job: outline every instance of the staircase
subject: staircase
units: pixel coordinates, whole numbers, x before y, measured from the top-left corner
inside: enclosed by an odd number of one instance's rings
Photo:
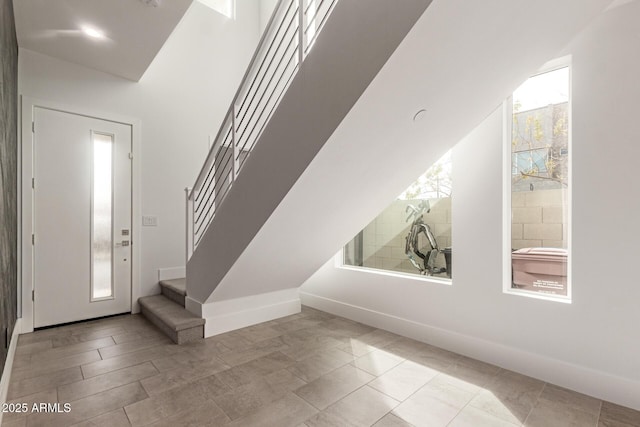
[[[206,162],[187,198],[187,276],[189,280],[189,309],[208,318],[231,317],[230,307],[247,312],[247,302],[263,294],[266,302],[254,311],[265,312],[275,303],[269,295],[298,288],[414,180],[496,109],[513,90],[546,62],[558,56],[567,42],[607,5],[608,0],[555,1],[541,0],[531,9],[526,2],[498,0],[490,4],[457,0],[437,1],[421,0],[394,2],[386,0],[338,1],[314,33],[312,43],[307,42],[310,0],[284,0],[273,29],[291,29],[264,43],[225,119]],[[300,55],[285,50],[273,57],[278,46],[302,46]],[[274,64],[276,70],[264,75],[262,64]],[[256,91],[262,82],[275,82],[261,91]],[[252,116],[261,118],[247,128]],[[295,13],[305,14],[296,22]]]
[[[186,279],[160,280],[161,294],[145,297],[139,299],[142,314],[177,344],[183,344],[204,339],[204,326],[206,320],[194,315],[185,309],[186,287]]]

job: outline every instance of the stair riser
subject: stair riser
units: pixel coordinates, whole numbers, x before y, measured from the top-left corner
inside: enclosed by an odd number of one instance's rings
[[[170,328],[158,317],[151,311],[141,305],[141,314],[157,327],[175,343],[179,345],[201,340],[204,338],[204,327],[203,325],[177,331],[175,331]]]
[[[168,287],[164,286],[161,285],[161,293],[165,296],[185,308],[185,304],[186,296],[179,293]]]

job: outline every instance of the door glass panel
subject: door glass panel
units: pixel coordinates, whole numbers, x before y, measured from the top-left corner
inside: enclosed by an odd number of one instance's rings
[[[91,299],[95,300],[113,297],[112,276],[112,251],[113,245],[112,238],[112,166],[113,136],[94,133],[93,138],[92,214],[91,271]]]

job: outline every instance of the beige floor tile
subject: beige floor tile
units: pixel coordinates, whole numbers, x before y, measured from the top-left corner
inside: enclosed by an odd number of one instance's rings
[[[53,344],[51,339],[47,339],[49,340],[45,340],[27,344],[23,344],[20,339],[17,346],[15,355],[22,357],[38,352],[45,351],[52,348]]]
[[[579,393],[550,384],[546,384],[539,398],[540,400],[568,406],[596,416],[597,417],[600,413],[602,401],[596,398]]]
[[[400,339],[402,337],[387,331],[377,329],[372,331],[351,339],[345,344],[340,347],[341,350],[348,352],[356,356],[362,356],[366,354],[380,349]]]
[[[79,381],[64,385],[58,386],[58,398],[60,402],[69,402],[104,391],[127,384],[158,374],[158,372],[150,362],[125,368]]]
[[[122,344],[131,342],[147,340],[153,338],[161,338],[162,334],[159,332],[155,332],[151,333],[147,332],[137,332],[139,331],[132,332],[128,332],[123,329],[122,333],[111,335],[116,344]]]
[[[513,424],[492,415],[479,409],[467,405],[448,425],[450,427],[509,427],[520,426],[520,424]]]
[[[252,382],[256,377],[263,376],[288,367],[294,363],[294,361],[280,352],[277,351],[266,355],[218,373],[217,377],[232,388],[238,387]]]
[[[289,393],[284,397],[246,416],[227,424],[231,427],[296,427],[317,413],[315,408],[296,395]]]
[[[7,421],[3,419],[2,426],[3,427],[26,427],[26,417],[18,419],[15,419],[11,421]]]
[[[326,321],[321,324],[323,328],[334,332],[341,336],[353,338],[358,337],[373,332],[376,328],[347,319],[337,317]]]
[[[393,414],[417,427],[444,427],[456,417],[461,408],[451,405],[433,397],[427,396],[421,396],[420,399],[408,399],[393,410]]]
[[[52,425],[112,426],[155,423],[160,426],[209,425],[300,427],[319,426],[351,426],[404,427],[425,425],[488,426],[532,425],[593,426],[602,406],[598,427],[640,427],[640,413],[555,386],[419,342],[303,306],[301,313],[181,346],[174,345],[141,315],[125,315],[48,329],[20,336],[10,387],[13,393],[26,393],[44,387],[43,391],[19,397],[13,401],[34,403],[72,400],[73,414],[4,414],[3,426]],[[150,398],[140,381],[145,382]],[[65,383],[72,376],[77,381]]]
[[[87,420],[75,425],[74,427],[126,427],[130,426],[129,421],[125,413],[123,407],[91,419]]]
[[[541,381],[519,374],[510,371],[502,370],[498,375],[485,386],[485,390],[481,391],[471,402],[470,405],[489,413],[511,423],[523,423],[535,405],[543,389],[545,384]]]
[[[217,396],[221,395],[230,391],[232,389],[223,382],[215,375],[211,375],[206,377],[201,378],[191,384],[192,388],[197,389],[201,393],[208,399],[212,400]]]
[[[188,384],[199,379],[228,369],[228,366],[223,363],[219,360],[215,358],[210,358],[193,367],[182,367],[174,369],[151,376],[141,380],[142,385],[150,396],[158,395],[170,389]]]
[[[165,357],[169,354],[166,346],[158,346],[138,351],[115,357],[109,359],[101,360],[99,355],[96,350],[98,361],[91,361],[91,363],[86,363],[81,366],[84,378],[89,378],[106,373],[135,365],[158,358]]]
[[[365,385],[329,407],[317,415],[306,421],[306,424],[311,427],[335,426],[339,427],[346,426],[368,427],[376,422],[397,406],[399,402],[386,395],[381,393],[376,390]]]
[[[322,410],[375,378],[370,374],[349,365],[346,365],[323,376],[296,390],[296,394],[317,408]]]
[[[12,370],[11,381],[19,381],[28,378],[32,378],[49,373],[82,365],[100,360],[100,356],[97,350],[93,350],[86,352],[62,358],[45,361],[32,362],[27,366]]]
[[[624,423],[634,427],[640,426],[640,411],[636,411],[632,409],[624,407],[605,401],[602,405],[600,416],[600,420],[603,422],[613,422]]]
[[[465,357],[460,357],[457,361],[446,369],[444,373],[460,381],[461,385],[465,384],[468,389],[473,391],[477,391],[494,379],[501,369],[494,365],[488,364]]]
[[[476,394],[476,393],[463,388],[460,388],[448,381],[446,377],[441,376],[437,376],[421,388],[408,399],[415,399],[419,401],[422,397],[431,397],[435,398],[460,409],[467,405]]]
[[[602,420],[602,419],[598,421],[597,427],[636,427],[634,426],[629,424],[611,420]]]
[[[521,394],[516,392],[512,395],[507,395],[497,396],[493,393],[489,391],[483,390],[470,402],[470,406],[482,410],[511,423],[520,424],[524,422],[534,405],[535,397]]]
[[[303,338],[293,335],[288,334],[281,337],[287,344],[287,347],[280,349],[282,353],[297,361],[303,360],[313,356],[319,352],[325,350],[336,348],[345,343],[335,338],[323,335],[310,335]]]
[[[95,340],[100,338],[104,338],[118,334],[124,333],[126,331],[120,326],[116,326],[103,329],[84,331],[80,333],[73,334],[59,337],[55,337],[52,339],[53,347],[59,347],[77,344],[83,342]]]
[[[354,356],[343,351],[337,348],[332,348],[319,351],[312,356],[295,363],[287,369],[292,373],[305,381],[309,382],[350,362],[354,361]]]
[[[384,350],[376,350],[360,357],[351,363],[352,365],[373,375],[378,376],[383,374],[406,360],[401,357],[388,352]]]
[[[45,426],[49,427],[60,426],[69,426],[121,408],[126,405],[145,399],[147,396],[140,384],[138,382],[119,387],[71,402],[71,412],[52,414],[46,413],[32,414],[28,416],[27,421],[28,426]]]
[[[54,388],[60,385],[66,384],[82,380],[82,374],[79,366],[74,367],[50,373],[43,374],[39,376],[17,381],[11,381],[8,393],[8,399],[14,399],[23,396],[33,394],[37,392]]]
[[[373,425],[373,427],[413,427],[412,425],[398,417],[392,413],[386,415]]]
[[[141,350],[154,347],[161,345],[170,343],[171,341],[166,336],[160,337],[156,336],[151,338],[128,342],[107,347],[101,348],[99,350],[100,354],[103,359],[106,359]]]
[[[574,407],[561,402],[551,402],[546,400],[542,400],[537,403],[525,421],[524,425],[528,427],[584,427],[589,426],[593,427],[597,425],[598,419],[598,415],[585,412]]]
[[[274,329],[283,333],[286,333],[298,330],[317,326],[323,320],[301,318],[297,320],[292,320],[284,322],[275,322],[275,324],[271,326]]]
[[[200,387],[194,387],[192,383],[185,386],[174,388],[164,393],[144,399],[132,404],[125,406],[125,411],[132,425],[136,426],[150,424],[172,416],[183,411],[193,410],[206,404],[209,400]]]
[[[178,368],[194,368],[197,364],[216,356],[212,352],[208,352],[205,348],[198,350],[191,348],[181,348],[180,351],[161,357],[150,360],[159,372],[163,372]]]
[[[49,361],[53,359],[62,358],[93,350],[105,348],[114,345],[115,343],[111,337],[105,337],[83,342],[75,344],[57,347],[44,351],[33,354],[31,358],[32,363],[36,363],[40,361]]]
[[[255,343],[280,336],[283,332],[272,327],[262,324],[248,327],[235,331],[237,335],[243,338],[252,343]]]
[[[46,403],[53,403],[57,402],[57,392],[55,388],[43,391],[27,396],[23,396],[19,398],[7,401],[7,403],[19,404],[26,404],[28,409],[27,412],[5,412],[2,419],[3,425],[10,423],[26,423],[26,418],[30,413],[33,404]]]
[[[253,360],[281,350],[287,347],[287,344],[283,341],[282,337],[276,337],[255,343],[243,350],[239,351],[233,351],[219,355],[220,359],[230,366],[235,366],[243,364]]]
[[[392,397],[397,400],[403,401],[419,389],[436,376],[440,372],[410,361],[404,361],[397,366],[380,376],[369,384],[373,388]]]
[[[227,424],[230,420],[224,412],[212,401],[208,401],[194,409],[191,409],[177,413],[174,415],[151,424],[154,427],[174,427],[178,426],[191,427],[219,427]]]
[[[237,351],[235,352],[246,350],[254,344],[245,338],[240,336],[235,332],[231,332],[219,335],[205,339],[206,343],[211,343],[225,348],[231,351]]]
[[[291,379],[295,378],[301,383],[283,381],[277,382],[271,382],[263,377],[257,377],[250,383],[234,388],[223,394],[212,398],[229,418],[234,420],[254,411],[288,395],[290,391],[305,383],[290,374]]]

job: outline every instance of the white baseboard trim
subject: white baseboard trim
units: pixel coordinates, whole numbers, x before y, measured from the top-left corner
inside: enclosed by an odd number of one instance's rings
[[[527,351],[436,327],[316,295],[300,291],[300,297],[304,305],[308,306],[398,334],[514,371],[585,394],[635,409],[640,411],[640,382],[617,376]]]
[[[22,318],[17,318],[11,338],[3,371],[0,381],[0,406],[6,402],[13,363],[14,361],[18,340],[21,330]],[[0,411],[0,426],[2,423],[3,412]]]
[[[185,302],[187,310],[206,319],[205,328],[205,338],[286,316],[299,313],[301,309],[301,305],[297,287],[278,291],[223,301],[218,301],[202,304],[188,297]]]
[[[170,280],[182,278],[186,278],[186,267],[182,266],[183,267],[162,268],[158,269],[158,281],[166,280]]]

